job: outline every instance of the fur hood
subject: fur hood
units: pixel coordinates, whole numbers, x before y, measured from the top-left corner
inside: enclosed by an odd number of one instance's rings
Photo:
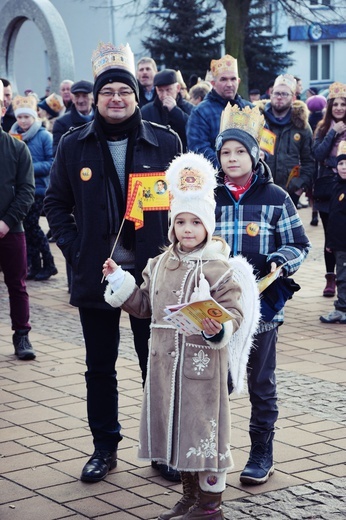
[[[292,105],[291,114],[291,121],[294,126],[298,129],[307,129],[308,125],[309,112],[305,102],[299,100],[295,100]],[[266,100],[259,100],[253,103],[257,106],[262,114],[266,117],[268,111],[271,107],[271,103]]]

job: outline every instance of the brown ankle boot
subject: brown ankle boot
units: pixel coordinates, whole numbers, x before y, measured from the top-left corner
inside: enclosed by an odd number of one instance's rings
[[[332,297],[335,295],[336,285],[336,275],[333,273],[326,273],[325,277],[327,281],[326,286],[323,292],[323,296],[326,297]]]
[[[174,520],[224,520],[223,512],[221,507],[222,501],[222,493],[215,493],[203,491],[198,485],[198,497],[196,502],[185,514],[180,516],[174,517]]]
[[[183,487],[183,495],[181,499],[174,505],[172,509],[166,512],[161,513],[157,520],[168,520],[172,518],[175,518],[180,515],[183,515],[188,512],[189,508],[194,505],[198,497],[198,477],[197,473],[185,472],[181,472],[180,474]]]

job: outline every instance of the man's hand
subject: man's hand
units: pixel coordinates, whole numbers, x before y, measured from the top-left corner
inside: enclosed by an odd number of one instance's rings
[[[177,106],[176,100],[171,96],[167,96],[162,102],[163,107],[167,108],[168,111],[170,111],[176,106]]]
[[[9,231],[9,228],[6,223],[2,220],[0,220],[0,239],[5,237]]]

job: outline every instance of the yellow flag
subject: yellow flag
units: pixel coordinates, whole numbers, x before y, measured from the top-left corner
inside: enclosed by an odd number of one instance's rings
[[[129,189],[127,201],[127,207],[125,215],[125,219],[132,221],[135,225],[135,230],[139,229],[144,226],[143,208],[142,191],[142,182],[138,180],[134,183],[133,189],[131,193],[131,184],[129,184]]]

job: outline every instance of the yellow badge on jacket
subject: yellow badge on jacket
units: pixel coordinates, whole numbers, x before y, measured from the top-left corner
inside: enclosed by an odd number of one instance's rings
[[[295,133],[293,137],[295,141],[299,141],[301,139],[301,135],[299,133]]]
[[[90,168],[86,167],[84,168],[82,168],[80,172],[80,177],[82,181],[88,181],[91,179],[92,175],[92,171]]]
[[[343,192],[341,195],[340,193],[339,200],[340,202],[344,199],[345,195]]]
[[[260,229],[258,224],[254,223],[249,223],[246,227],[246,232],[249,236],[254,237],[256,237],[258,234]]]

